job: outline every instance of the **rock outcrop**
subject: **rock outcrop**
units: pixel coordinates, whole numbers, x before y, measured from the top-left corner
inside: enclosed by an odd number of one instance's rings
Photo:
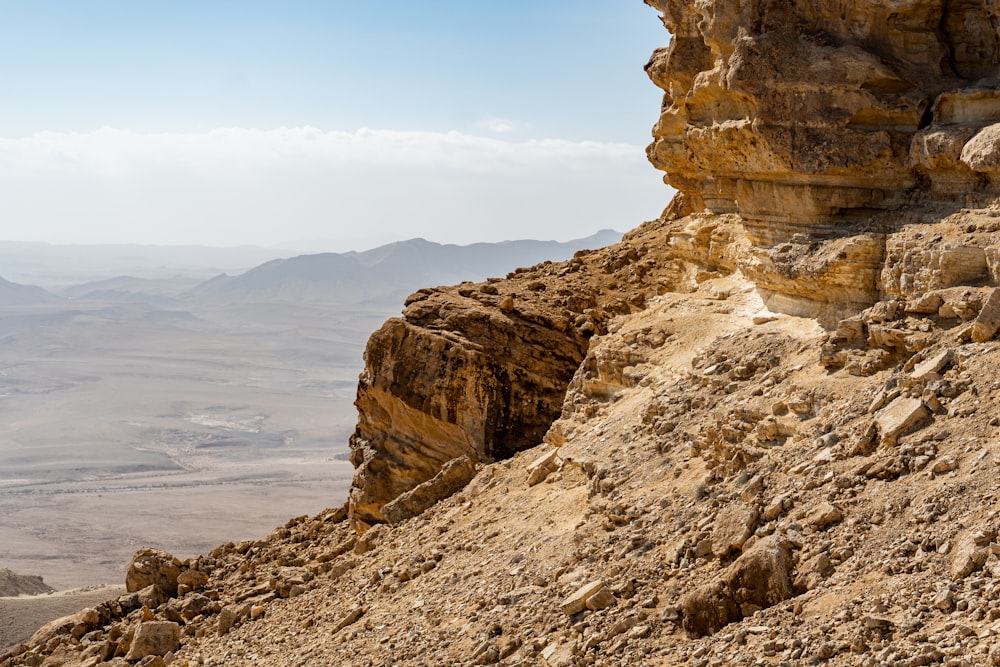
[[[10,570],[5,568],[0,568],[0,597],[5,597],[23,595],[34,595],[52,592],[54,589],[45,584],[42,577],[16,574]]]
[[[464,456],[476,464],[503,459],[539,443],[561,409],[567,386],[585,356],[591,337],[605,333],[608,319],[641,309],[648,298],[674,287],[679,271],[677,262],[666,261],[666,250],[639,233],[606,250],[579,252],[573,260],[517,270],[504,279],[421,290],[408,298],[402,317],[389,320],[368,342],[356,403],[360,417],[351,444],[351,459],[356,469],[350,504],[352,517],[359,530],[385,519],[381,507],[435,476],[447,462]]]
[[[1000,192],[997,168],[1000,163],[1000,90],[1000,41],[997,36],[997,9],[991,3],[908,0],[887,6],[867,3],[760,0],[738,3],[704,1],[646,0],[663,13],[664,25],[674,34],[670,47],[658,50],[646,67],[653,82],[665,91],[662,112],[648,150],[650,160],[681,193],[681,212],[738,213],[751,248],[738,262],[774,310],[819,317],[831,326],[841,317],[870,305],[892,289],[883,269],[897,264],[885,235],[914,220],[913,206],[951,210],[977,202],[980,206]],[[970,250],[965,256],[965,270],[976,271],[983,253]]]

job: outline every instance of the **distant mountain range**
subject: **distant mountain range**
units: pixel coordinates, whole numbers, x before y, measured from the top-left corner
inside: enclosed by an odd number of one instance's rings
[[[61,302],[63,299],[39,287],[14,283],[0,277],[0,306],[19,306]]]
[[[600,248],[620,241],[622,233],[611,230],[603,230],[590,237],[566,242],[525,240],[465,245],[439,244],[419,238],[393,243],[362,252],[312,254],[270,261],[238,276],[221,275],[198,286],[192,294],[200,299],[214,301],[271,301],[352,303],[389,300],[398,302],[418,288],[465,281],[480,281],[492,276],[502,276],[519,267],[533,265],[547,260],[558,261],[569,259],[578,250]]]
[[[18,306],[64,301],[106,301],[122,303],[143,303],[163,307],[181,306],[192,303],[210,304],[271,302],[352,304],[369,303],[400,304],[405,296],[420,288],[503,276],[521,266],[530,266],[547,260],[560,261],[571,258],[578,250],[600,248],[620,241],[622,233],[611,230],[604,230],[588,237],[566,242],[523,240],[465,245],[441,244],[418,238],[397,242],[360,252],[310,254],[268,261],[238,275],[221,274],[206,281],[190,274],[154,278],[125,275],[61,287],[55,294],[39,287],[15,283],[0,278],[0,306]],[[156,269],[165,273],[170,265],[159,265]],[[146,258],[153,254],[144,248]]]

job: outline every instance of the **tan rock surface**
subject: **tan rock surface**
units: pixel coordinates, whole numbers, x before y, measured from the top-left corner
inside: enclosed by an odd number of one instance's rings
[[[642,225],[619,245],[483,283],[424,290],[411,297],[404,313],[372,336],[358,393],[359,421],[351,452],[358,471],[349,507],[291,520],[262,540],[225,545],[175,568],[207,575],[203,587],[157,600],[155,583],[94,609],[99,617],[65,622],[0,657],[0,666],[124,664],[144,623],[177,623],[181,635],[170,665],[698,665],[997,665],[1000,606],[998,383],[1000,343],[972,332],[993,316],[987,307],[1000,276],[993,134],[1000,119],[996,9],[986,3],[903,0],[891,4],[651,0],[675,34],[671,47],[654,55],[647,72],[667,94],[650,156],[682,193],[658,221]],[[455,494],[389,526],[381,509],[462,456],[477,465],[475,478]]]

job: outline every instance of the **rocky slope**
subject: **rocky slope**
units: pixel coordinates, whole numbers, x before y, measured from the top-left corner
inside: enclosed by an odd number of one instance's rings
[[[44,583],[41,577],[37,576],[23,575],[19,575],[6,568],[0,568],[0,597],[9,597],[21,595],[34,595],[51,592],[53,589]]]
[[[641,225],[616,246],[515,272],[504,279],[417,292],[402,315],[372,335],[358,392],[359,424],[351,445],[357,474],[349,503],[311,518],[296,518],[264,539],[223,546],[183,563],[162,552],[142,550],[129,568],[128,595],[49,625],[0,660],[0,665],[532,665],[1000,665],[1000,511],[1000,383],[1000,273],[997,256],[1000,211],[989,165],[994,158],[997,11],[986,3],[903,0],[891,4],[652,0],[676,38],[647,67],[667,95],[649,155],[681,193],[660,219]]]

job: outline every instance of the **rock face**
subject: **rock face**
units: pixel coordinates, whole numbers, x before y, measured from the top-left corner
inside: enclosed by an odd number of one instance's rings
[[[648,156],[681,195],[680,212],[738,213],[751,248],[739,262],[772,309],[823,318],[831,325],[846,314],[869,306],[892,287],[882,269],[896,263],[885,234],[912,220],[898,214],[901,208],[919,204],[958,207],[978,195],[987,198],[1000,193],[1000,92],[997,88],[1000,58],[996,8],[991,3],[904,0],[884,6],[858,2],[824,3],[770,0],[744,2],[645,0],[663,13],[663,22],[674,37],[668,48],[658,50],[647,65],[647,73],[666,92]],[[970,249],[951,274],[983,264],[982,251]]]
[[[624,243],[597,252],[582,251],[571,261],[517,270],[505,279],[422,290],[408,298],[402,318],[391,319],[369,339],[365,354],[366,367],[360,378],[356,404],[360,418],[351,442],[351,460],[356,469],[350,500],[351,517],[359,529],[387,520],[381,509],[387,503],[434,477],[448,461],[464,457],[475,463],[503,459],[540,442],[561,409],[567,386],[586,354],[591,337],[604,332],[608,318],[642,308],[646,299],[672,286],[678,276],[676,262],[661,262],[666,250],[650,243],[642,233],[634,233]]]
[[[997,36],[997,10],[991,3],[905,0],[884,6],[858,2],[825,3],[767,0],[736,3],[715,1],[646,0],[663,13],[664,24],[675,37],[669,48],[657,51],[646,70],[666,95],[649,154],[654,165],[667,172],[667,180],[685,194],[693,211],[736,212],[749,221],[755,239],[770,242],[787,240],[798,231],[813,237],[838,234],[843,226],[867,219],[873,210],[893,209],[910,200],[911,192],[928,177],[932,188],[921,187],[922,194],[947,195],[992,189],[988,178],[1000,163],[995,139],[1000,112],[1000,94],[994,88],[1000,68],[1000,41]]]

